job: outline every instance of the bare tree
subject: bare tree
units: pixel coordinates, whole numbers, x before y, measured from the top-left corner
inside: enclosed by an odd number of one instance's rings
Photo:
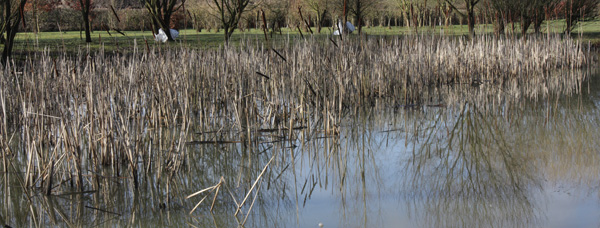
[[[370,11],[375,8],[376,5],[381,3],[381,1],[377,0],[348,0],[348,9],[350,13],[354,16],[354,24],[355,22],[358,28],[358,33],[361,34],[365,18]]]
[[[312,10],[315,16],[317,29],[317,32],[320,33],[323,25],[323,22],[325,18],[327,13],[328,3],[329,0],[304,0],[304,4],[311,10]]]
[[[362,27],[364,23],[365,17],[376,8],[376,4],[382,3],[382,0],[336,0],[333,4],[332,8],[336,9],[337,15],[342,17],[344,22],[347,21],[349,16],[354,16],[354,22],[358,28],[358,32],[361,33]],[[345,22],[340,24],[345,27]],[[343,27],[342,30],[346,30]]]
[[[382,0],[381,3],[376,5],[372,11],[377,12],[377,15],[373,15],[379,18],[379,25],[380,27],[387,26],[387,27],[391,26],[392,22],[392,20],[396,17],[396,13],[397,13],[393,6],[393,4],[388,0]]]
[[[413,27],[416,33],[418,29],[419,20],[421,8],[423,8],[426,2],[422,5],[420,4],[424,2],[420,0],[392,0],[391,6],[392,5],[399,11],[401,16],[404,20],[404,25],[409,27]],[[420,5],[423,7],[418,6]],[[444,1],[446,0],[441,0]]]
[[[73,9],[81,12],[82,20],[84,27],[85,32],[86,40],[88,43],[92,42],[91,37],[91,30],[90,21],[89,17],[94,4],[93,4],[92,0],[70,0],[72,1],[67,1],[67,5]]]
[[[91,30],[89,17],[91,6],[91,0],[79,0],[79,2],[81,6],[82,20],[83,20],[86,38],[86,42],[90,43],[91,41]]]
[[[464,3],[464,8],[466,12],[466,14],[460,12],[456,5],[456,1],[460,0],[445,0],[445,2],[451,6],[455,11],[464,16],[466,16],[469,30],[469,34],[472,36],[474,35],[475,19],[475,9],[476,5],[482,1],[480,0],[461,0],[459,1],[463,3]]]
[[[286,22],[286,18],[289,13],[291,9],[290,2],[289,1],[273,0],[266,0],[261,3],[261,7],[267,9],[260,12],[257,12],[260,17],[263,11],[265,14],[265,22],[269,25],[268,27],[272,29],[271,34],[275,32],[281,32],[281,28],[285,26]],[[247,19],[245,15],[241,20]]]
[[[549,11],[554,8],[555,8],[558,2],[558,0],[529,0],[532,1],[532,2],[530,6],[530,12],[529,12],[532,18],[534,28],[534,32],[537,34],[541,34],[541,26],[544,21],[549,17]]]
[[[24,18],[24,7],[26,3],[26,0],[2,0],[2,4],[0,4],[3,8],[3,18],[0,29],[0,33],[2,36],[6,35],[4,42],[4,48],[2,54],[2,64],[5,64],[11,56],[14,43],[14,39],[20,25],[20,23]]]
[[[564,32],[570,33],[573,29],[575,24],[582,20],[596,16],[598,7],[600,0],[561,0],[555,9],[555,13],[559,15],[564,14],[566,22],[566,31]]]
[[[212,0],[213,6],[216,10],[217,16],[220,20],[224,30],[224,34],[226,43],[228,43],[231,36],[237,27],[242,15],[246,10],[249,5],[251,5],[251,0]]]
[[[141,0],[145,7],[151,15],[153,28],[153,33],[158,33],[160,27],[166,34],[169,41],[174,41],[174,40],[170,31],[171,22],[171,18],[174,13],[181,7],[185,4],[185,0]]]
[[[521,35],[525,36],[530,26],[534,24],[535,33],[540,33],[541,25],[545,18],[545,9],[552,6],[555,1],[553,0],[520,0],[518,1],[514,0],[513,6],[514,4],[513,10],[518,13],[518,19],[520,20],[521,30]]]
[[[512,12],[515,11],[515,0],[488,0],[487,4],[493,9],[494,16],[492,14],[493,19],[494,29],[494,33],[498,36],[505,34],[505,27],[509,20],[512,20]]]
[[[489,0],[488,2],[495,11],[496,16],[495,19],[496,33],[499,34],[504,32],[504,24],[508,21],[520,21],[521,35],[525,36],[529,28],[533,25],[535,33],[537,34],[541,33],[541,25],[546,20],[549,9],[554,9],[556,6],[557,0]]]
[[[449,26],[451,22],[453,9],[450,5],[445,2],[445,0],[438,0],[438,7],[440,11],[440,12],[443,16],[444,24],[445,26]]]

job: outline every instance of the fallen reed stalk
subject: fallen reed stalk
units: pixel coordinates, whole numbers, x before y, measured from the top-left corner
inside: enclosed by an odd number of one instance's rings
[[[211,206],[211,211],[212,211],[216,198],[220,189],[224,182],[224,180],[222,176],[220,180],[216,185],[206,188],[190,195],[185,198],[185,199],[189,199],[193,197],[201,194],[205,192],[209,191],[209,194],[205,195],[192,209],[189,213],[190,214],[192,214],[202,203],[208,196],[211,193],[216,190],[215,196],[214,197],[213,202]]]
[[[273,160],[275,157],[273,156],[265,166],[254,182],[246,195],[242,201],[238,206],[236,210],[235,215],[237,216],[241,209],[245,204],[246,201],[249,197],[254,189],[260,181],[263,175],[269,166],[269,165]]]

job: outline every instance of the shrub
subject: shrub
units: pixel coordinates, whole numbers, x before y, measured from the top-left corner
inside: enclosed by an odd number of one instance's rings
[[[121,30],[140,30],[144,31],[147,30],[151,30],[151,19],[148,14],[147,10],[143,9],[135,9],[130,8],[126,9],[118,10],[118,14],[121,21],[117,27]]]

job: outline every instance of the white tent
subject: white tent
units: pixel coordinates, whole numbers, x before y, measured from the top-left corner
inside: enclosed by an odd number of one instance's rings
[[[347,33],[351,33],[356,30],[355,26],[351,23],[347,21],[346,23],[346,27],[343,29],[345,29]],[[335,36],[341,35],[340,29],[341,31],[342,27],[342,22],[340,21],[338,21],[337,28],[338,26],[338,30],[334,31],[333,35],[337,35]]]
[[[350,33],[351,33],[356,30],[354,25],[351,23],[347,21],[346,24],[346,28],[349,32]]]
[[[158,34],[155,34],[155,41],[158,42],[163,42],[163,43],[167,42],[168,38],[166,34],[163,30],[162,27],[160,30],[159,28]],[[175,39],[179,36],[179,32],[178,31],[174,29],[170,29],[170,32],[173,39]]]
[[[174,29],[170,29],[170,32],[173,39],[175,39],[179,36],[179,32],[178,31]]]

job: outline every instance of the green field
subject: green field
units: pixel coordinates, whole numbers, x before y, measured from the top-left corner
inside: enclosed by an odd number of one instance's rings
[[[89,50],[93,52],[103,50],[108,53],[115,52],[115,53],[132,51],[137,44],[138,49],[146,49],[174,47],[195,48],[199,49],[216,48],[224,44],[224,38],[222,32],[206,31],[199,32],[189,29],[180,31],[180,36],[177,41],[164,44],[155,42],[151,32],[147,31],[124,31],[124,35],[111,31],[93,31],[92,36],[93,43],[85,44],[82,31],[28,33],[21,33],[17,35],[14,49],[15,55],[19,55],[44,51],[48,51],[52,53],[75,53],[81,50]],[[466,25],[454,25],[447,27],[442,26],[428,27],[421,27],[415,32],[414,28],[402,27],[364,27],[363,32],[370,36],[391,36],[416,34],[440,34],[454,36],[468,34],[468,29]],[[267,33],[268,41],[265,41],[265,35],[261,29],[251,29],[243,32],[237,31],[232,35],[231,45],[240,45],[244,40],[254,45],[271,45],[278,46],[284,44],[288,40],[294,40],[301,36],[297,29],[284,29],[280,32],[271,32]],[[600,20],[578,23],[571,35],[576,38],[591,42],[596,46],[600,45]],[[564,31],[564,21],[552,21],[542,26],[542,32],[559,33]],[[476,34],[492,34],[493,28],[489,23],[476,26]],[[519,24],[507,24],[506,29],[507,36],[519,36]],[[333,32],[333,28],[323,28],[320,34],[316,32],[316,28],[312,28],[315,37],[328,37]],[[310,33],[306,31],[302,31],[302,36],[309,37]]]

